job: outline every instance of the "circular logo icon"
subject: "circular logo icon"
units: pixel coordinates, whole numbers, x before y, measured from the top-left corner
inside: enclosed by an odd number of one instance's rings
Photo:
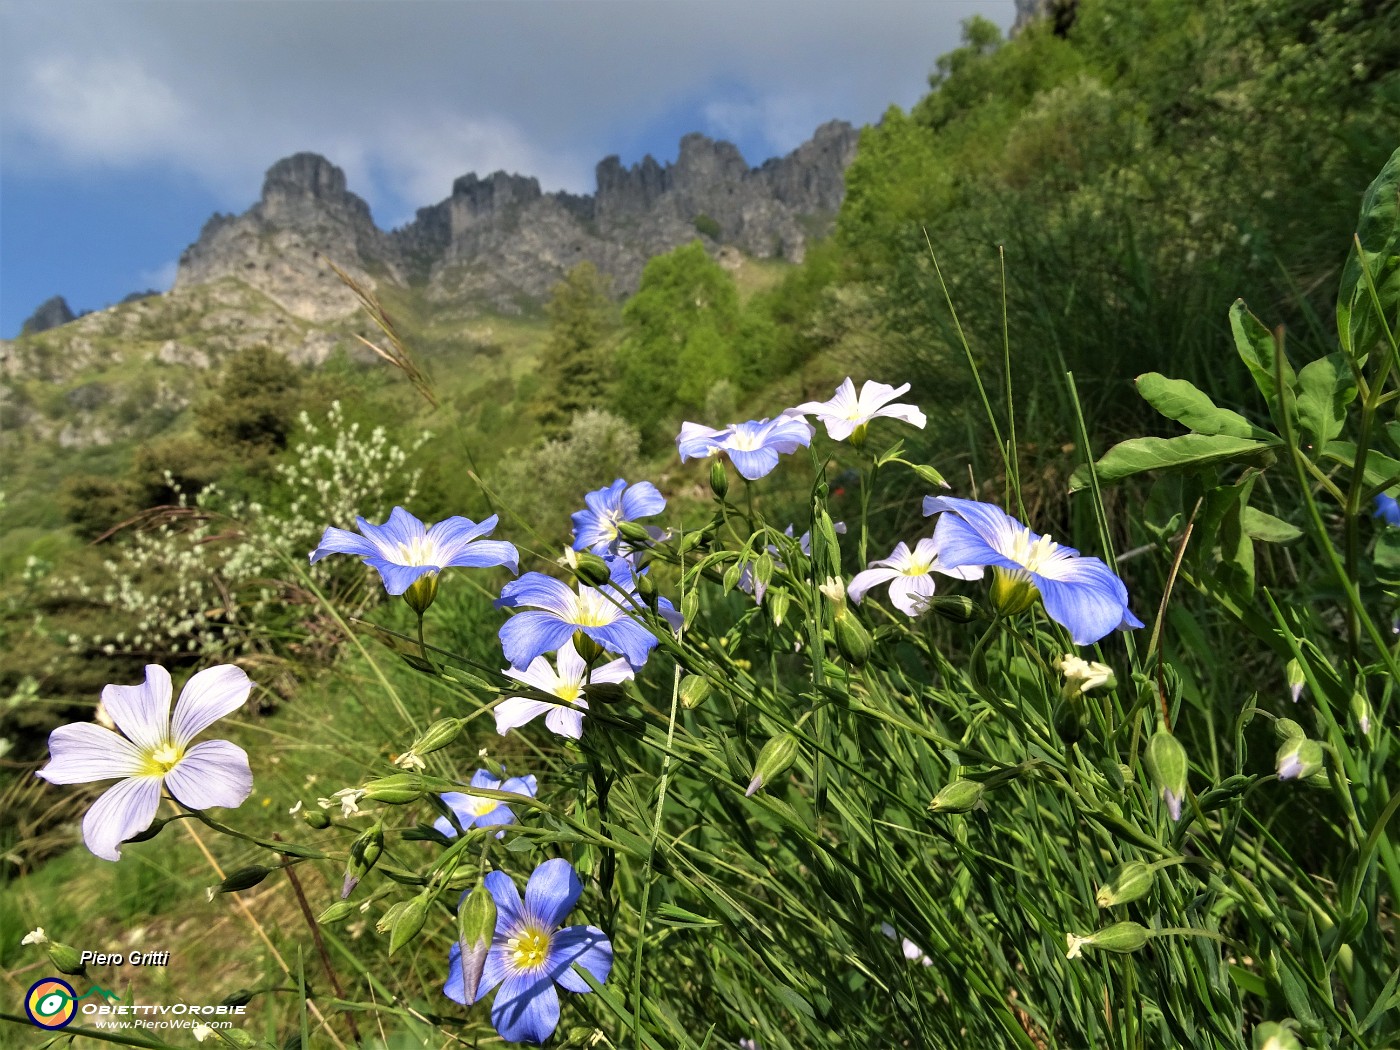
[[[49,1029],[57,1029],[67,1026],[76,1014],[76,995],[73,988],[63,980],[55,978],[45,978],[33,984],[26,995],[25,1008],[29,1019],[37,1026]]]

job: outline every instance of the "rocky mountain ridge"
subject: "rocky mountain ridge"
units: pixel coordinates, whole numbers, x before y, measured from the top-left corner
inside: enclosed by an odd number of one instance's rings
[[[319,154],[301,153],[277,162],[267,173],[260,200],[240,216],[215,214],[180,259],[174,291],[233,276],[259,290],[292,315],[317,323],[344,317],[356,309],[354,297],[328,269],[327,258],[362,282],[423,286],[430,300],[507,313],[519,312],[526,303],[542,301],[570,268],[587,259],[612,278],[619,294],[634,292],[647,259],[700,237],[714,253],[731,246],[753,257],[801,260],[809,238],[828,229],[844,194],[844,171],[854,157],[859,132],[846,122],[834,121],[819,127],[812,138],[789,154],[751,169],[735,145],[694,133],[681,140],[677,161],[663,165],[650,156],[628,168],[614,155],[597,164],[595,194],[544,193],[536,178],[498,171],[483,178],[472,172],[455,180],[449,198],[418,211],[413,222],[387,232],[376,226],[365,201],[349,190],[343,171]]]

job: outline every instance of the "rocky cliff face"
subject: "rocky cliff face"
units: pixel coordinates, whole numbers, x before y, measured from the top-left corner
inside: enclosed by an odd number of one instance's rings
[[[62,296],[55,296],[43,302],[23,324],[21,335],[36,334],[71,322],[76,316]]]
[[[650,157],[627,169],[613,156],[597,165],[595,194],[542,193],[537,179],[503,172],[459,177],[446,201],[421,209],[410,224],[386,234],[374,224],[367,204],[347,188],[343,172],[320,155],[302,153],[278,162],[267,174],[260,201],[242,216],[215,215],[180,260],[176,290],[233,275],[257,288],[295,316],[322,322],[352,313],[356,302],[325,265],[327,257],[361,281],[423,284],[433,298],[513,313],[526,301],[541,301],[572,266],[587,259],[613,278],[619,293],[635,291],[647,259],[701,236],[715,253],[727,245],[756,257],[801,260],[809,231],[827,226],[841,204],[844,172],[854,155],[858,132],[848,124],[834,121],[819,128],[812,139],[787,156],[751,169],[735,146],[696,134],[683,138],[676,163],[661,165]]]

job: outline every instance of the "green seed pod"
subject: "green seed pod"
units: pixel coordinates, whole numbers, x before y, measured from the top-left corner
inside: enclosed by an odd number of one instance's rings
[[[376,931],[382,934],[388,933],[410,902],[405,900],[396,902],[388,907],[375,924]]]
[[[420,776],[410,773],[399,773],[367,782],[364,789],[364,798],[390,805],[403,805],[418,801],[425,795]]]
[[[949,487],[943,475],[935,469],[927,465],[920,464],[918,465],[911,465],[913,470],[922,480],[945,489]]]
[[[439,572],[430,572],[421,576],[410,585],[403,593],[404,600],[415,613],[421,617],[433,603],[437,595]]]
[[[305,809],[302,813],[304,822],[313,829],[322,830],[329,827],[331,823],[330,817],[324,810],[318,809]]]
[[[1145,759],[1150,773],[1174,821],[1180,819],[1181,805],[1186,793],[1189,763],[1184,748],[1176,737],[1165,729],[1159,729],[1150,740],[1146,750]]]
[[[1285,718],[1275,720],[1274,733],[1277,740],[1284,742],[1299,738],[1306,738],[1306,732],[1300,724],[1293,720]]]
[[[985,787],[981,782],[964,779],[958,779],[946,785],[933,797],[928,809],[934,813],[965,813],[970,811],[980,803]]]
[[[253,990],[244,988],[234,992],[225,997],[220,1001],[219,1005],[234,1007],[247,1005],[252,999],[256,993]]]
[[[684,625],[688,627],[694,624],[698,615],[699,607],[699,593],[693,589],[686,592],[681,601],[681,609]]]
[[[249,866],[237,870],[226,876],[218,886],[218,891],[222,893],[239,891],[251,888],[261,883],[273,869],[265,866]]]
[[[683,535],[679,545],[679,552],[683,555],[687,554],[699,547],[705,541],[706,535],[705,531],[701,530],[688,532]]]
[[[682,705],[687,709],[693,709],[697,707],[703,702],[710,692],[710,685],[708,680],[698,675],[686,675],[680,682],[679,692]]]
[[[954,595],[947,596],[935,595],[925,603],[924,608],[947,620],[957,623],[967,623],[985,616],[981,607],[969,597]]]
[[[424,926],[432,898],[430,894],[426,893],[413,898],[405,903],[405,907],[400,911],[390,929],[389,953],[391,956],[401,947],[417,936]]]
[[[745,793],[749,797],[782,774],[793,764],[799,752],[799,741],[795,736],[785,733],[772,738],[764,745],[755,763],[753,777]]]
[[[575,557],[572,570],[577,579],[589,587],[600,587],[609,583],[611,578],[607,563],[599,556],[590,552],[580,552]]]
[[[638,574],[634,577],[636,590],[638,594],[649,607],[655,610],[659,593],[655,582],[651,574]]]
[[[1067,935],[1068,948],[1067,955],[1069,959],[1077,958],[1086,946],[1117,953],[1126,954],[1138,950],[1146,943],[1150,936],[1149,931],[1136,922],[1124,921],[1105,927],[1087,936]]]
[[[717,456],[711,462],[709,475],[710,487],[716,498],[723,499],[729,490],[729,481],[723,459]]]
[[[47,945],[47,953],[50,960],[58,971],[66,975],[81,976],[86,976],[86,968],[81,959],[81,953],[72,946],[58,942],[49,941]]]
[[[455,741],[460,734],[463,726],[462,720],[448,717],[433,722],[415,742],[410,749],[413,753],[421,756],[439,750]]]
[[[818,505],[814,509],[812,535],[812,558],[818,580],[823,580],[840,575],[841,553],[834,524],[829,514],[823,506]]]
[[[1099,908],[1108,908],[1141,899],[1151,890],[1154,878],[1154,870],[1147,864],[1140,861],[1129,861],[1122,865],[1110,881],[1098,890],[1096,900]]]
[[[332,925],[345,920],[355,911],[355,906],[346,900],[338,900],[329,906],[318,916],[316,921],[318,925]]]
[[[1295,737],[1287,740],[1281,745],[1276,755],[1276,773],[1279,780],[1306,779],[1321,771],[1325,763],[1325,754],[1320,743],[1301,737]]]

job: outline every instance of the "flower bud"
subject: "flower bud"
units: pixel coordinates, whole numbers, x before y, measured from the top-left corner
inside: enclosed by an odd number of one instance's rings
[[[649,607],[655,610],[657,606],[658,590],[653,577],[648,573],[640,573],[635,576],[635,586],[637,593]]]
[[[1076,699],[1062,697],[1056,704],[1052,714],[1052,721],[1056,731],[1064,743],[1071,745],[1077,744],[1087,730],[1087,714],[1082,704]]]
[[[460,719],[448,717],[433,722],[413,744],[410,749],[413,753],[421,756],[439,750],[455,741],[460,734],[463,724]]]
[[[1286,666],[1286,680],[1289,687],[1292,702],[1296,704],[1300,700],[1306,681],[1301,665],[1296,659],[1290,659]]]
[[[226,876],[218,886],[218,891],[223,893],[241,891],[251,888],[261,883],[273,869],[265,866],[249,866],[237,870]]]
[[[424,926],[432,899],[430,893],[424,893],[405,902],[405,907],[399,912],[390,928],[389,952],[391,956],[401,947],[417,936]]]
[[[586,585],[593,587],[601,587],[607,585],[611,580],[611,574],[605,560],[597,554],[585,551],[578,553],[571,558],[571,567],[576,578]]]
[[[968,623],[983,616],[983,611],[970,597],[958,595],[934,595],[923,604],[924,610],[930,611],[943,618],[956,623]]]
[[[250,989],[244,988],[236,991],[226,996],[220,1001],[219,1005],[232,1007],[245,1006],[250,1002],[256,993]]]
[[[1275,738],[1281,742],[1287,742],[1294,739],[1306,739],[1306,731],[1298,722],[1285,718],[1275,720],[1274,728]]]
[[[636,522],[625,520],[618,523],[616,527],[619,535],[635,547],[648,547],[656,541],[650,529]]]
[[[1081,956],[1083,948],[1090,947],[1122,954],[1130,953],[1139,949],[1146,943],[1150,935],[1148,930],[1136,922],[1125,921],[1108,926],[1088,935],[1067,935],[1067,959],[1073,959]]]
[[[75,976],[86,976],[86,968],[81,959],[81,953],[72,946],[50,940],[47,944],[47,954],[54,967],[62,974]]]
[[[943,475],[938,471],[930,466],[922,464],[911,464],[911,469],[923,480],[946,490],[950,487]]]
[[[799,751],[799,743],[796,737],[785,732],[769,740],[760,752],[755,764],[753,777],[746,791],[746,796],[751,796],[761,788],[769,784],[789,768],[795,760]]]
[[[364,787],[364,798],[390,805],[403,805],[417,801],[425,795],[420,776],[413,773],[400,773],[370,781]]]
[[[791,597],[786,587],[778,586],[769,589],[765,598],[765,608],[771,621],[774,626],[781,626],[791,605]]]
[[[1141,899],[1151,890],[1154,878],[1154,869],[1142,861],[1129,861],[1122,865],[1110,881],[1099,889],[1096,898],[1099,908],[1108,908]]]
[[[712,460],[710,467],[709,479],[711,490],[717,498],[723,499],[729,489],[729,481],[724,462],[721,458],[717,457]]]
[[[405,900],[396,902],[389,906],[375,923],[375,931],[382,934],[387,934],[400,915],[410,902]]]
[[[1280,747],[1276,755],[1276,772],[1279,780],[1305,779],[1319,772],[1324,766],[1325,757],[1321,744],[1303,737],[1294,737],[1285,741]]]
[[[697,675],[686,675],[680,682],[679,692],[682,705],[687,709],[693,709],[703,702],[710,692],[709,682],[704,677]]]
[[[967,813],[980,803],[985,787],[981,782],[964,779],[958,779],[944,786],[934,797],[929,806],[929,810],[934,813]]]
[[[868,660],[873,648],[873,643],[869,633],[859,620],[843,603],[833,613],[833,629],[837,648],[843,657],[855,667],[862,667]]]
[[[329,816],[323,809],[317,809],[311,810],[309,809],[302,812],[304,822],[310,827],[317,830],[322,830],[330,826],[331,821]]]
[[[706,534],[704,529],[685,533],[680,542],[679,547],[679,553],[683,555],[691,552],[705,542]]]
[[[812,535],[812,558],[818,580],[839,576],[841,571],[841,554],[835,526],[829,514],[824,507],[819,505],[814,509]]]
[[[1145,759],[1150,773],[1167,807],[1173,821],[1180,820],[1181,805],[1187,791],[1188,761],[1184,748],[1176,737],[1165,729],[1159,729],[1150,740],[1146,750]]]
[[[1350,704],[1350,711],[1362,736],[1369,736],[1372,724],[1372,710],[1367,697],[1359,692],[1354,692]]]
[[[361,834],[351,845],[342,887],[342,900],[348,897],[364,876],[372,869],[382,853],[384,840],[384,829],[382,821],[377,821],[374,825]]]
[[[437,595],[439,572],[430,572],[422,575],[410,585],[403,593],[404,600],[415,613],[421,617],[433,603]]]
[[[316,921],[318,925],[331,925],[342,921],[350,916],[355,911],[355,906],[348,901],[343,899],[334,902],[329,906],[318,916]]]
[[[484,885],[480,884],[464,897],[458,913],[458,931],[464,982],[464,999],[467,1004],[474,1003],[497,922],[497,909],[493,898]]]
[[[1303,1044],[1293,1030],[1293,1021],[1281,1022],[1266,1022],[1259,1025],[1253,1030],[1254,1050],[1303,1050]]]
[[[579,629],[573,633],[573,641],[576,652],[586,663],[590,665],[597,661],[604,653],[603,648],[592,638]]]

